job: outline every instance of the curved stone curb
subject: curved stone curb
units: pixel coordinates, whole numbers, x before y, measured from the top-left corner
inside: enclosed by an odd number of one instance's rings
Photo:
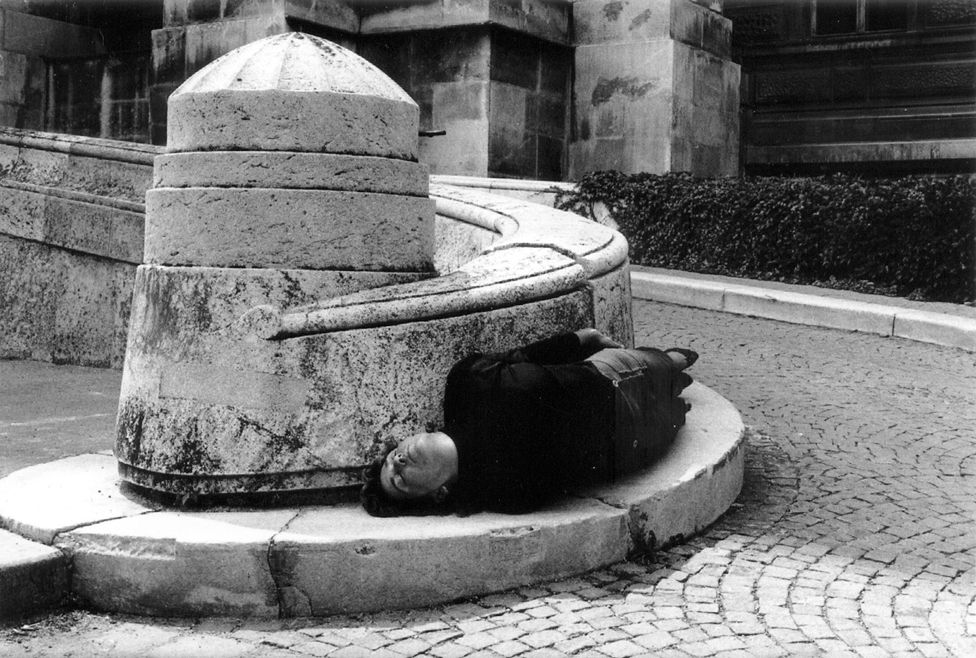
[[[422,606],[567,576],[623,560],[630,551],[660,548],[700,530],[724,512],[740,492],[744,464],[743,427],[737,412],[726,400],[699,383],[684,394],[694,407],[673,448],[657,466],[616,484],[587,491],[540,512],[524,515],[478,514],[468,517],[371,518],[355,505],[244,511],[178,512],[154,508],[117,490],[114,459],[108,454],[86,455],[23,469],[0,481],[0,525],[53,544],[72,562],[72,593],[85,605],[104,610],[157,615],[298,616]]]
[[[481,255],[446,275],[412,283],[387,286],[343,296],[298,309],[255,308],[243,321],[260,337],[278,339],[335,331],[358,327],[391,325],[471,313],[501,306],[512,306],[567,293],[586,285],[599,286],[598,280],[618,270],[626,262],[627,246],[625,239],[618,233],[572,214],[504,197],[441,185],[430,188],[438,215],[476,226],[500,235]]]
[[[632,296],[636,299],[656,301],[800,324],[862,332],[936,344],[976,352],[976,319],[873,303],[714,281],[634,271],[631,275]]]
[[[67,562],[62,552],[52,547],[28,540],[8,531],[0,530],[0,620],[14,619],[53,608],[61,604],[68,592],[67,583],[68,579]]]

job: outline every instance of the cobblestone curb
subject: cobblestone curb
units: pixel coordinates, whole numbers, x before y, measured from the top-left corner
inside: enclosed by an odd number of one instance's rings
[[[0,620],[8,620],[58,606],[67,594],[67,563],[61,551],[49,546],[28,540],[8,531],[0,530]]]
[[[935,344],[976,352],[976,319],[867,302],[848,300],[768,288],[638,271],[631,273],[632,296],[636,299],[661,302],[805,325],[862,332]]]

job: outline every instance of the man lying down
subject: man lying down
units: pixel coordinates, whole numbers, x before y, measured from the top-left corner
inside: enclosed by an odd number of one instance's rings
[[[691,349],[626,348],[593,328],[558,335],[507,352],[469,355],[454,366],[447,377],[444,404],[444,431],[412,434],[368,467],[361,498],[365,510],[373,516],[442,513],[468,514],[480,511],[523,513],[537,509],[573,488],[609,481],[647,466],[668,450],[690,407],[678,396],[693,380],[684,370],[699,358]]]

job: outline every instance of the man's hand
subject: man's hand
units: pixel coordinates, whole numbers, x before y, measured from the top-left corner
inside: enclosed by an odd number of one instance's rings
[[[623,348],[622,344],[605,335],[595,328],[585,328],[575,332],[580,342],[581,348],[586,351],[593,353],[606,348]]]

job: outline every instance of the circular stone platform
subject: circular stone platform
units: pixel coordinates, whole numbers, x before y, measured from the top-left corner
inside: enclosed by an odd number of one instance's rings
[[[725,399],[697,382],[684,393],[693,408],[670,453],[654,467],[609,486],[584,491],[542,511],[526,515],[478,514],[466,517],[371,518],[356,505],[247,510],[190,512],[167,510],[119,489],[115,459],[108,453],[83,455],[24,469],[0,481],[0,525],[26,538],[58,548],[71,560],[71,593],[82,605],[104,610],[151,615],[302,616],[423,606],[576,574],[622,560],[633,551],[660,548],[694,534],[718,518],[737,497],[743,480],[743,427],[739,414]]]

